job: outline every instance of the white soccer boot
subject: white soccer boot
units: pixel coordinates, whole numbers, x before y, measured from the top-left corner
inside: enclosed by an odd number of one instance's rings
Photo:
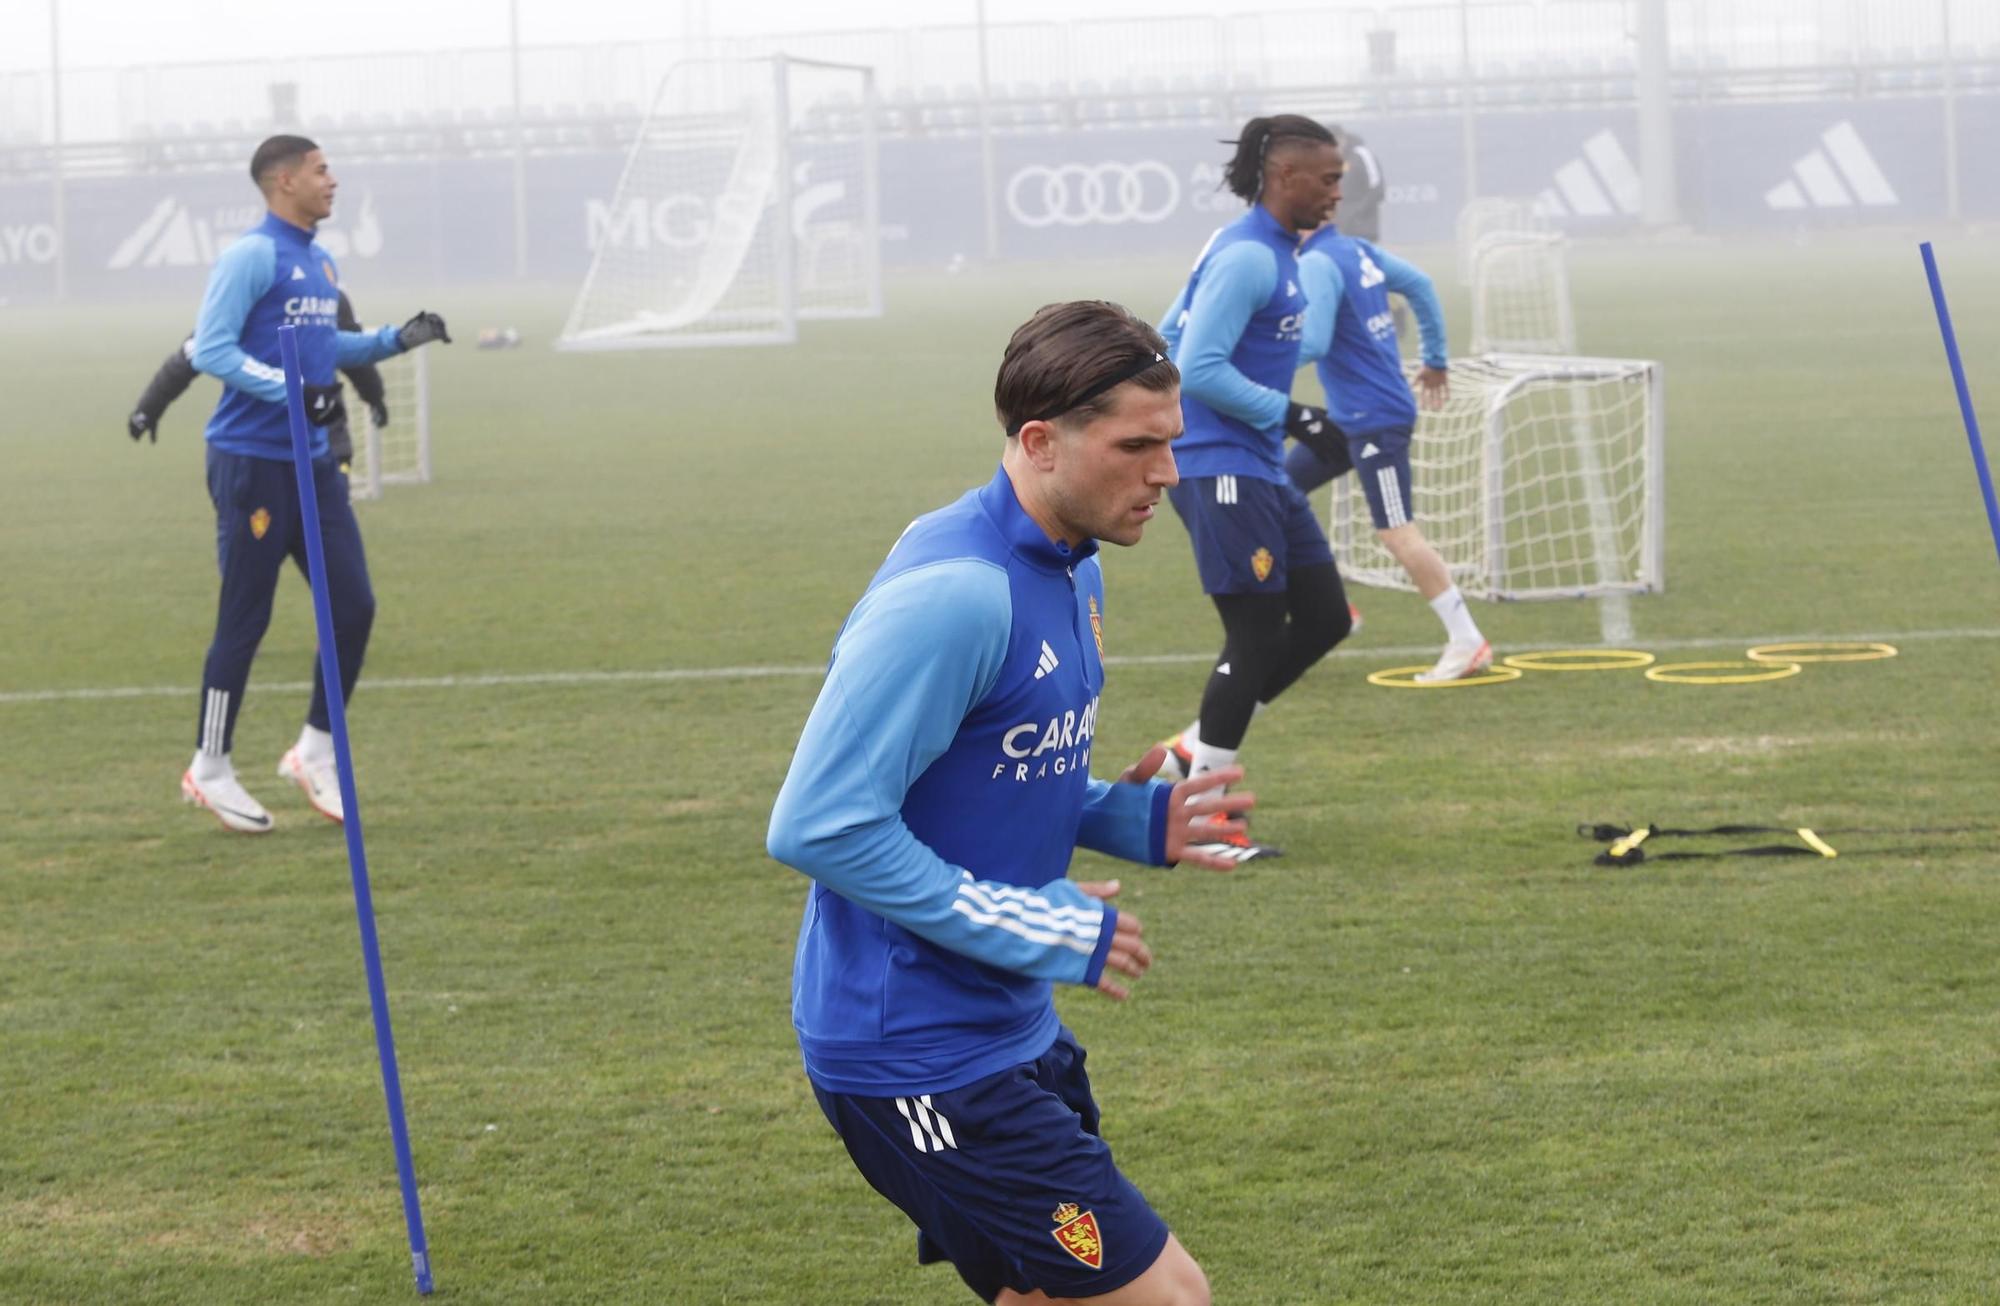
[[[1428,671],[1417,674],[1413,679],[1419,683],[1436,683],[1454,681],[1482,673],[1491,667],[1494,658],[1490,643],[1483,640],[1476,645],[1466,644],[1448,644],[1438,662]]]
[[[296,746],[286,752],[278,765],[276,774],[297,784],[315,810],[335,823],[344,823],[344,810],[334,759],[309,759]]]
[[[184,801],[210,811],[226,829],[246,833],[266,833],[274,827],[273,819],[263,806],[245,790],[232,771],[206,779],[198,779],[190,768],[181,777],[181,789]]]

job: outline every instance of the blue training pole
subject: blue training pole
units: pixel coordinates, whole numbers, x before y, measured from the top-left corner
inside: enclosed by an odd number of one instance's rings
[[[296,326],[281,326],[278,330],[302,523],[307,550],[322,673],[334,745],[353,888],[381,1070],[410,1245],[416,1288],[421,1295],[432,1293],[433,1284],[406,1122],[385,983],[380,958],[345,711],[313,472]]]
[[[1920,251],[1925,268],[1946,353],[1997,553],[2000,554],[2000,503],[1996,503],[1995,492],[1975,411],[1971,400],[1962,362],[1931,243],[1927,241],[1920,244]]]

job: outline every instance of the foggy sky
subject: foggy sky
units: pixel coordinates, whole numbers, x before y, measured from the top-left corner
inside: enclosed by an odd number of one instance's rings
[[[292,58],[304,54],[302,32],[316,32],[318,54],[337,55],[506,45],[510,33],[508,0],[345,0],[317,7],[274,10],[269,0],[55,0],[63,68]],[[976,0],[842,0],[838,5],[800,0],[698,0],[634,6],[630,0],[518,0],[522,42],[530,45],[683,39],[690,36],[732,37],[767,32],[971,23],[976,13]],[[1393,8],[1396,0],[1333,6],[1312,0],[986,0],[986,19],[992,23],[1326,8]],[[44,70],[49,66],[51,0],[0,0],[0,70]],[[274,22],[273,13],[293,15]]]

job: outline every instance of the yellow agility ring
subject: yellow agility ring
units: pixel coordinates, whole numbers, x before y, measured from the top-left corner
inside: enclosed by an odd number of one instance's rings
[[[1636,650],[1606,649],[1580,649],[1541,652],[1508,656],[1503,661],[1506,666],[1521,670],[1550,671],[1588,671],[1641,668],[1653,664],[1656,659],[1652,653]]]
[[[1369,674],[1367,679],[1370,684],[1391,688],[1434,689],[1476,686],[1503,683],[1521,678],[1523,674],[1519,669],[1497,665],[1480,674],[1449,681],[1423,682],[1414,679],[1415,675],[1432,669],[1428,664],[1383,670]]]
[[[1835,642],[1802,642],[1770,644],[1749,648],[1747,655],[1751,661],[1765,664],[1794,663],[1853,662],[1888,659],[1898,656],[1899,651],[1895,646],[1880,642]]]
[[[1643,674],[1649,680],[1665,683],[1701,685],[1723,685],[1756,683],[1787,678],[1798,675],[1804,668],[1798,663],[1773,664],[1741,661],[1698,661],[1649,667]],[[1729,672],[1733,674],[1682,674],[1691,672]]]

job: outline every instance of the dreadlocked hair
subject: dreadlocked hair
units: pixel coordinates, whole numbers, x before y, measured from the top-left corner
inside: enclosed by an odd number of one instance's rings
[[[1333,133],[1316,121],[1300,115],[1281,114],[1270,117],[1256,117],[1247,122],[1236,142],[1223,142],[1237,147],[1225,170],[1224,185],[1232,194],[1254,204],[1262,194],[1264,165],[1272,147],[1282,140],[1295,139],[1337,144]]]

